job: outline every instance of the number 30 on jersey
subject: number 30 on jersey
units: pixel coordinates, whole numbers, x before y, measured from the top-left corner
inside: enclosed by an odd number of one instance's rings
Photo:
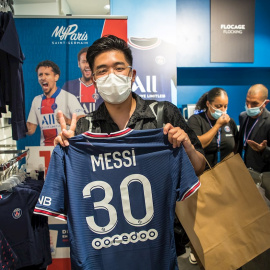
[[[154,215],[154,211],[152,195],[151,185],[148,179],[144,176],[140,174],[132,174],[123,179],[120,185],[121,199],[123,212],[125,219],[130,225],[138,227],[143,226],[149,223],[152,219]],[[100,201],[94,203],[94,210],[103,209],[107,210],[109,217],[109,221],[107,225],[101,227],[96,224],[93,216],[86,217],[86,221],[90,230],[96,233],[101,234],[105,234],[113,230],[117,224],[117,212],[114,206],[110,204],[113,197],[113,191],[111,186],[107,182],[101,181],[95,181],[86,185],[83,190],[83,198],[87,198],[91,197],[91,191],[95,189],[103,189],[105,193],[104,199]],[[137,219],[132,216],[128,186],[135,182],[139,182],[143,187],[145,206],[146,212],[145,216],[140,219]]]

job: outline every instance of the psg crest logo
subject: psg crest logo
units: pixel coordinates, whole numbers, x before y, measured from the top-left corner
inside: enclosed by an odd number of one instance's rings
[[[99,99],[99,94],[98,93],[94,93],[92,96],[95,100]]]
[[[226,132],[230,132],[230,127],[229,126],[225,126],[224,129]]]
[[[17,208],[13,210],[12,215],[14,219],[19,219],[22,215],[22,210],[19,208]]]
[[[53,105],[52,103],[51,109],[54,110],[57,108],[57,104],[55,102]]]

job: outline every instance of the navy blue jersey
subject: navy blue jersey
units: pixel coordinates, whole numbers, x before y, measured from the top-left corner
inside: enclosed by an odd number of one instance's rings
[[[124,269],[157,270],[178,269],[173,232],[175,204],[176,200],[182,200],[189,196],[199,188],[200,184],[188,157],[183,147],[173,149],[171,145],[163,134],[163,129],[143,130],[135,130],[128,129],[114,133],[108,134],[86,133],[71,138],[69,147],[63,148],[57,145],[52,155],[44,186],[34,212],[45,215],[54,216],[61,219],[67,219],[71,249],[71,260],[73,269],[109,270]]]
[[[0,12],[1,27],[0,40],[0,79],[0,111],[5,105],[9,105],[9,111],[11,112],[12,136],[14,140],[20,139],[26,136],[27,129],[26,125],[25,114],[24,81],[22,64],[23,66],[24,56],[21,49],[13,15],[11,12]]]
[[[7,240],[11,246],[13,250],[18,257],[17,268],[33,265],[37,265],[42,263],[42,259],[36,252],[35,238],[33,230],[31,223],[32,219],[33,210],[38,199],[39,193],[36,191],[29,189],[17,187],[14,187],[11,192],[2,193],[0,201],[0,229]]]
[[[175,90],[176,66],[176,58],[175,60],[176,47],[173,45],[157,38],[145,38],[129,37],[128,43],[133,55],[133,68],[137,70],[135,81],[132,86],[132,90],[145,99],[154,99],[158,101],[172,101],[173,97],[172,94]]]

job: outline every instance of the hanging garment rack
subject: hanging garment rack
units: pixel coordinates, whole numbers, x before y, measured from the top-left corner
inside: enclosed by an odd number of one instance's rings
[[[17,155],[5,163],[1,164],[0,167],[0,171],[4,171],[22,159],[27,156],[29,149],[25,150],[8,150],[0,151],[0,154],[4,154],[6,153],[10,154],[11,152],[9,151],[12,151],[12,153],[17,154]]]
[[[7,9],[5,8],[9,7],[13,15],[14,15],[14,6],[13,8],[14,1],[12,0],[0,0],[0,7],[4,9]]]

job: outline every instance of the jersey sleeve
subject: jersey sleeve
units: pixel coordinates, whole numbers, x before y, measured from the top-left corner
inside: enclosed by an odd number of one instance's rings
[[[59,145],[55,147],[50,160],[49,166],[44,185],[34,210],[34,214],[39,214],[47,216],[52,216],[62,220],[67,220],[67,210],[65,206],[66,205],[65,198],[67,197],[66,182],[66,178],[64,168],[64,155],[63,150]]]
[[[72,114],[75,113],[76,113],[77,116],[84,115],[85,115],[84,110],[79,102],[76,97],[72,94],[68,93],[68,107],[72,118]]]
[[[38,101],[38,97],[35,97],[32,102],[31,108],[28,116],[27,122],[37,125],[38,125],[38,118],[36,114],[36,109],[35,109],[37,105]]]
[[[176,196],[177,201],[182,201],[184,200],[193,194],[199,189],[200,185],[201,185],[199,180],[189,159],[183,146],[180,147],[180,152],[178,161],[174,163],[175,168],[171,169],[177,171],[177,167],[178,165],[179,175],[176,192],[177,192],[177,198]]]

